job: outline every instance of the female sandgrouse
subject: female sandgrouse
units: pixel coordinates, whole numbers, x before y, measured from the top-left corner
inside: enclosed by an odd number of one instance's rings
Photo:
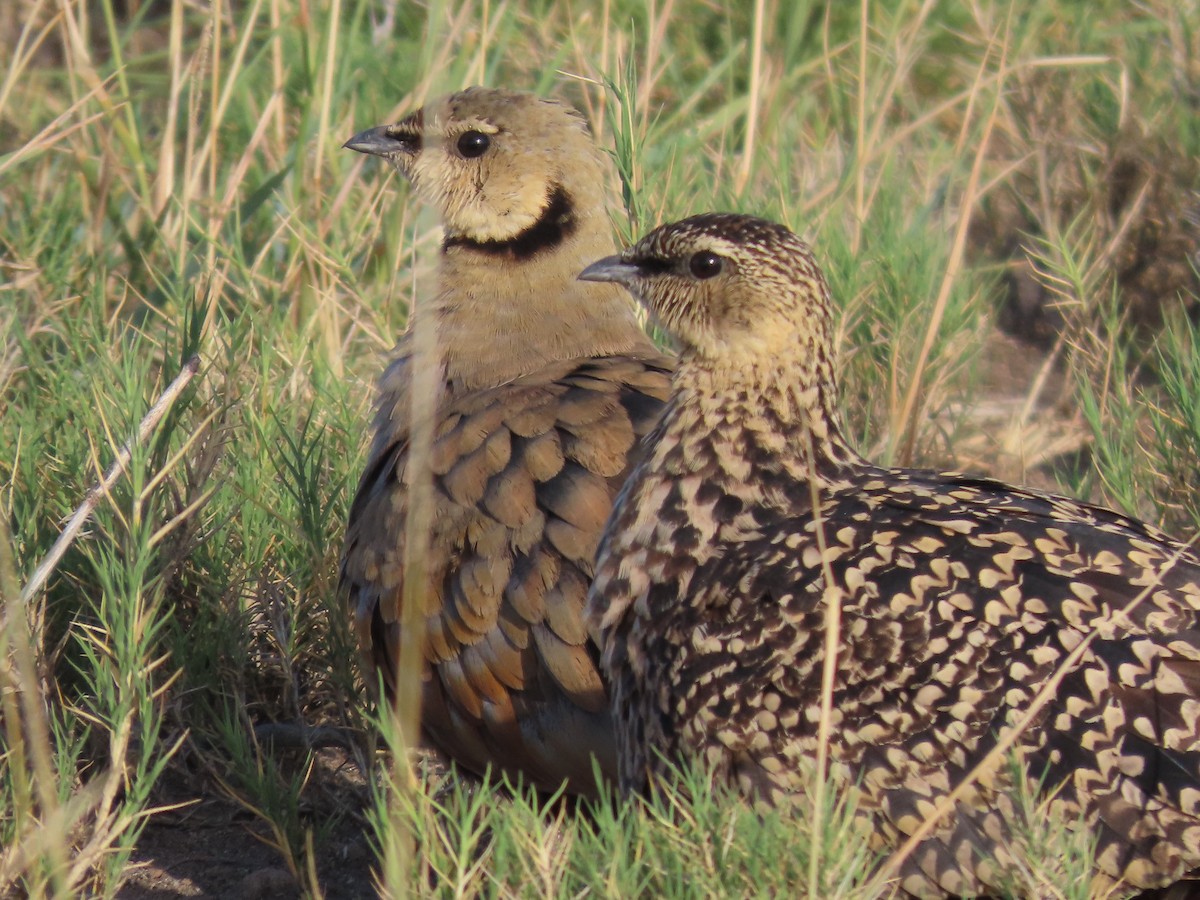
[[[587,613],[600,638],[616,716],[620,784],[636,792],[664,770],[662,759],[699,759],[749,796],[771,803],[796,794],[816,752],[827,609],[841,598],[829,755],[835,769],[858,781],[881,850],[901,844],[998,741],[1011,736],[1043,687],[1049,701],[1013,742],[1035,793],[1043,791],[1051,808],[1095,835],[1097,879],[1133,887],[1161,886],[1200,866],[1200,557],[1153,527],[1106,509],[977,477],[874,466],[849,447],[839,427],[831,352],[831,302],[826,282],[807,246],[783,226],[740,215],[711,213],[659,228],[623,254],[594,263],[580,277],[625,285],[683,345],[670,399],[614,509],[600,548]],[[1011,768],[1003,758],[933,828],[899,870],[900,889],[921,896],[997,893],[1015,823]]]
[[[416,316],[433,316],[444,370],[432,452],[436,494],[428,571],[422,727],[429,741],[461,765],[480,773],[490,766],[546,789],[591,794],[597,789],[594,765],[615,778],[615,752],[606,691],[583,613],[596,545],[638,439],[652,426],[668,391],[671,360],[661,356],[639,327],[629,297],[616,286],[579,283],[576,276],[587,262],[614,249],[606,204],[607,166],[579,113],[567,106],[522,93],[472,87],[393,124],[353,136],[346,146],[391,160],[440,214],[445,233],[436,290],[416,301]],[[374,438],[347,526],[340,581],[351,605],[370,683],[381,675],[390,694],[398,649],[409,459],[411,328],[381,380]]]

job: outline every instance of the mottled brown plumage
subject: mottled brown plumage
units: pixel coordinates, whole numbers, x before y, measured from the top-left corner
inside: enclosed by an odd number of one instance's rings
[[[433,463],[436,496],[426,601],[425,674],[422,725],[432,744],[477,773],[490,765],[552,791],[565,781],[574,793],[595,791],[594,758],[609,777],[616,775],[612,730],[597,649],[582,616],[596,543],[638,440],[654,422],[668,388],[670,365],[639,328],[629,298],[616,286],[578,283],[576,276],[588,261],[614,248],[604,199],[607,170],[581,116],[570,107],[521,93],[475,88],[451,96],[392,126],[371,129],[351,139],[346,146],[390,159],[442,216],[445,233],[436,292],[417,299],[415,316],[434,316],[445,373],[436,415]],[[371,454],[349,517],[341,574],[372,683],[380,672],[390,693],[398,648],[410,437],[410,338],[406,334],[382,380]]]
[[[588,267],[583,278],[624,283],[684,345],[670,401],[613,513],[601,545],[588,611],[612,685],[622,788],[638,792],[663,769],[659,757],[702,759],[748,795],[771,803],[797,795],[816,750],[827,607],[837,593],[842,607],[834,686],[830,758],[835,769],[859,781],[879,849],[897,847],[1021,718],[1043,685],[1076,647],[1086,647],[1033,723],[1015,742],[1034,792],[1056,790],[1049,808],[1090,829],[1097,842],[1097,887],[1122,879],[1127,887],[1160,887],[1200,866],[1200,557],[1149,525],[1096,506],[966,475],[878,467],[862,459],[843,439],[836,415],[829,289],[808,247],[784,227],[740,215],[705,215],[657,229],[623,254]],[[1011,768],[1002,756],[917,848],[898,872],[900,889],[921,896],[1001,893],[1019,825]]]

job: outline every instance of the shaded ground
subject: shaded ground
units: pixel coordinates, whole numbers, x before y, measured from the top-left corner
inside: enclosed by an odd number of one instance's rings
[[[955,439],[949,457],[934,461],[938,465],[1045,490],[1062,491],[1053,473],[1063,466],[1073,464],[1079,456],[1086,455],[1090,433],[1073,398],[1072,388],[1061,367],[1049,352],[1000,331],[991,332],[978,359],[973,377],[977,386],[968,409],[952,411]]]
[[[296,879],[289,871],[281,853],[269,845],[273,835],[262,818],[223,797],[197,793],[203,786],[187,784],[177,772],[170,772],[160,781],[159,805],[189,804],[154,816],[145,829],[130,864],[137,867],[117,895],[122,900],[150,900],[154,898],[213,897],[249,900],[303,896]],[[319,796],[313,809],[302,810],[306,825],[314,831],[315,856],[324,896],[331,900],[375,896],[371,875],[373,859],[361,810],[366,794],[359,773],[340,751],[319,751],[306,794]]]

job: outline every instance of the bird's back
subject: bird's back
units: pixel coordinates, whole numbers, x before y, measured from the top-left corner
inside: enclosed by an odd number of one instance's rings
[[[805,771],[794,760],[815,755],[829,577],[841,590],[841,638],[833,703],[832,758],[862,789],[865,809],[878,813],[880,847],[896,846],[922,824],[938,797],[953,789],[1024,717],[1043,688],[1054,693],[1015,743],[1033,795],[1045,792],[1055,813],[1089,823],[1097,840],[1097,867],[1140,887],[1162,885],[1194,868],[1200,850],[1200,557],[1151,526],[1101,508],[984,479],[864,465],[833,476],[820,493],[820,527],[800,484],[783,513],[756,506],[753,523],[693,567],[688,578],[650,587],[646,618],[626,617],[612,642],[615,707],[641,708],[618,725],[623,778],[654,769],[652,751],[705,757],[705,746],[721,747],[727,776],[747,793],[775,801],[802,794]],[[1011,770],[1005,757],[929,836],[906,864],[901,883],[915,894],[991,892],[1000,887],[991,860],[1009,863],[1024,825]],[[1090,642],[1056,687],[1050,680],[1085,639]],[[656,669],[631,675],[630,653]],[[657,697],[649,682],[673,686]]]
[[[573,793],[594,793],[593,756],[605,776],[615,779],[615,756],[606,689],[599,673],[595,643],[584,624],[583,611],[597,542],[640,437],[653,425],[669,387],[669,359],[652,354],[632,354],[554,363],[502,385],[450,396],[438,409],[432,463],[436,489],[426,609],[424,728],[432,742],[466,767],[482,773],[489,765],[553,791],[566,779]],[[397,651],[409,457],[405,379],[401,375],[383,396],[375,443],[351,512],[341,580],[349,591],[360,641],[390,689]]]

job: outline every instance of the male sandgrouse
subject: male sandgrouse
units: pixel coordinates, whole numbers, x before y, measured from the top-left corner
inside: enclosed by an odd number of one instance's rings
[[[826,282],[808,247],[783,226],[740,215],[711,213],[659,228],[624,253],[593,264],[580,277],[625,285],[682,344],[671,398],[613,512],[601,545],[587,610],[592,629],[599,630],[616,720],[620,785],[638,792],[663,771],[661,758],[701,760],[746,795],[768,803],[796,796],[816,750],[827,608],[840,595],[841,619],[834,677],[830,761],[860,786],[879,849],[895,848],[1027,712],[1040,689],[1050,686],[1049,702],[1015,741],[1033,792],[1044,791],[1050,807],[1095,835],[1097,879],[1133,887],[1162,886],[1200,866],[1200,557],[1151,526],[1106,509],[978,477],[873,466],[850,447],[840,431],[831,350],[831,300]],[[1013,767],[1002,763],[964,795],[900,867],[899,887],[920,896],[998,893],[1014,827]],[[1056,686],[1051,677],[1076,649],[1079,655]]]
[[[436,495],[428,570],[422,726],[427,739],[459,764],[480,773],[490,766],[543,788],[591,795],[597,788],[593,758],[608,777],[615,778],[615,749],[606,691],[583,613],[596,545],[638,440],[653,424],[669,389],[670,359],[662,357],[641,329],[628,296],[614,285],[581,284],[576,276],[587,262],[615,249],[606,204],[607,166],[582,117],[573,108],[523,93],[471,87],[397,123],[364,131],[346,146],[391,160],[441,216],[444,235],[436,293],[416,300],[416,316],[434,316],[444,372],[432,455]],[[398,650],[409,439],[411,327],[381,379],[374,438],[348,522],[340,581],[352,607],[370,682],[382,674],[389,694]]]

